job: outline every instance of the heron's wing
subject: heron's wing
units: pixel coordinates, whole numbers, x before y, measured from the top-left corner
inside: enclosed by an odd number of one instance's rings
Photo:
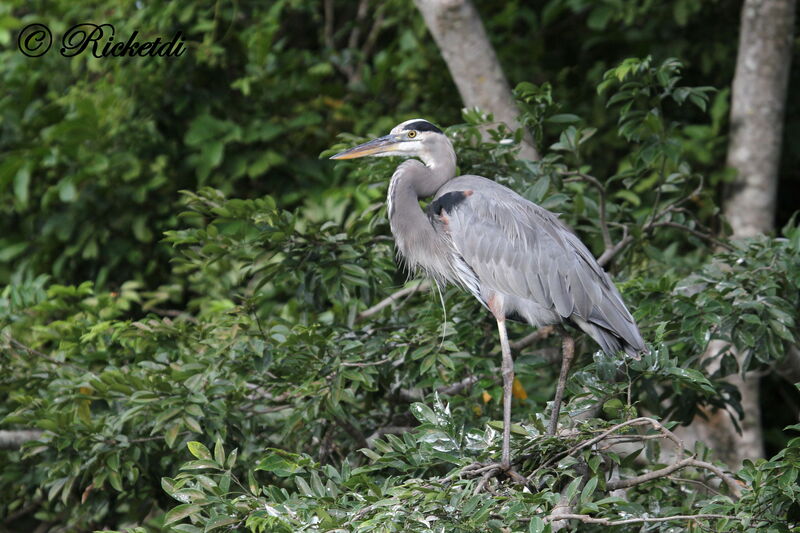
[[[597,328],[610,332],[625,343],[616,343],[616,349],[628,345],[636,351],[644,350],[644,344],[633,319],[613,283],[581,241],[553,214],[521,197],[509,189],[489,180],[475,176],[463,176],[448,183],[437,195],[436,201],[458,191],[471,191],[449,207],[444,228],[451,238],[454,249],[474,272],[481,286],[534,304],[530,308],[544,308],[574,322],[600,342],[604,349],[615,347],[592,333]],[[525,317],[525,309],[519,309],[521,315]]]

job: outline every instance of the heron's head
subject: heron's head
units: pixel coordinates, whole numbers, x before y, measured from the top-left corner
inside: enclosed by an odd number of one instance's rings
[[[452,143],[438,127],[424,119],[412,119],[395,126],[388,135],[370,141],[332,156],[330,159],[350,159],[368,156],[392,156],[419,157],[427,166],[435,166],[445,153],[453,153]]]

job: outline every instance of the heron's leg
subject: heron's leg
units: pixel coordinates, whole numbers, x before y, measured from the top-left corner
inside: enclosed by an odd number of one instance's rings
[[[501,343],[502,359],[503,395],[503,428],[502,457],[501,464],[504,469],[510,469],[510,440],[511,418],[511,408],[512,392],[514,376],[513,361],[504,318],[497,320],[499,335]]]
[[[553,401],[553,405],[551,418],[548,435],[556,435],[561,405],[568,375],[571,364],[574,357],[575,345],[574,340],[565,330],[562,334],[562,362],[559,379],[557,384],[555,397]]]

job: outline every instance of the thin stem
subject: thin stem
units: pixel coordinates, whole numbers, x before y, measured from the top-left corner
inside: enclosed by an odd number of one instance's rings
[[[688,521],[706,519],[731,519],[736,517],[719,514],[714,514],[702,513],[694,515],[676,515],[664,517],[653,517],[633,518],[618,520],[614,520],[606,518],[593,517],[589,515],[581,514],[563,514],[547,516],[544,520],[550,522],[558,520],[578,520],[584,523],[591,524],[596,524],[608,526],[614,526],[634,524],[656,523],[674,521]]]
[[[356,322],[373,316],[403,297],[411,295],[419,291],[423,291],[428,290],[431,286],[430,280],[425,280],[414,285],[402,289],[381,300],[379,303],[363,311],[356,316]]]

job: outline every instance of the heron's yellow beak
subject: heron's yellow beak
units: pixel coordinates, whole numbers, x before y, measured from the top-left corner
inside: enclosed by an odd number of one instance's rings
[[[329,159],[350,159],[373,155],[379,155],[398,150],[397,146],[399,142],[396,136],[391,134],[370,141],[357,146],[334,155]]]

